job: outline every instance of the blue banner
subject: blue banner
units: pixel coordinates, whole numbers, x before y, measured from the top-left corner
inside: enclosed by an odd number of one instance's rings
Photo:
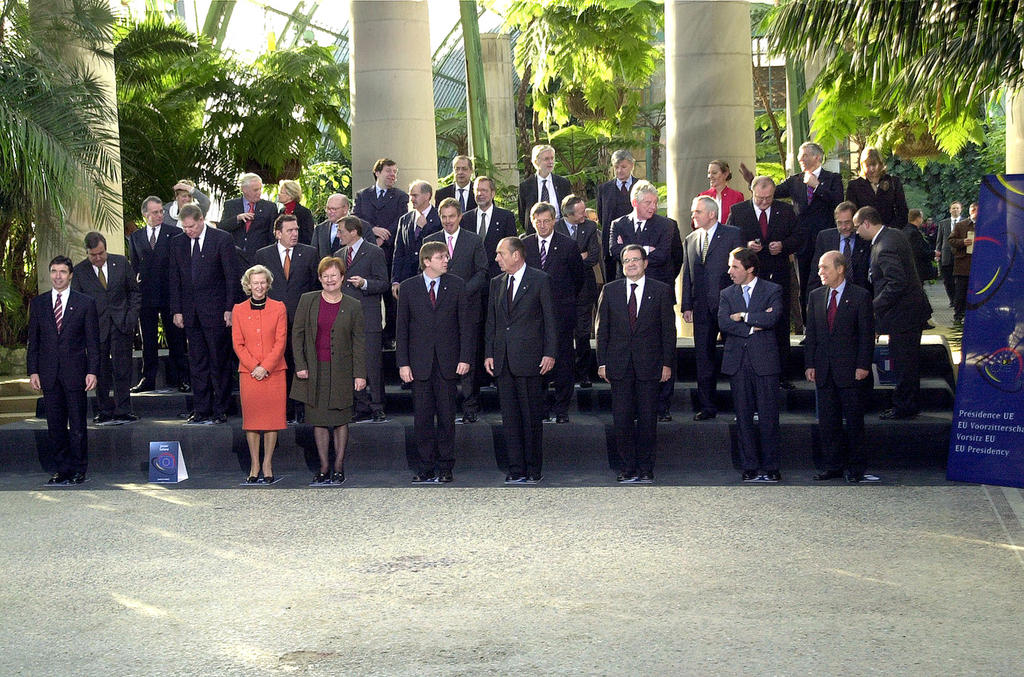
[[[961,358],[951,432],[947,474],[948,479],[1024,488],[1024,175],[988,175],[981,185],[968,289]]]

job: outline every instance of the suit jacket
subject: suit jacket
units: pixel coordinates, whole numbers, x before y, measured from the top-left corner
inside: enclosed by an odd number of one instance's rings
[[[635,225],[630,215],[622,217],[611,224],[609,233],[610,255],[618,262],[623,246],[630,244],[636,244],[654,247],[648,254],[648,266],[646,275],[667,284],[672,288],[675,279],[673,253],[673,229],[678,230],[673,221],[665,217],[656,214],[644,223],[643,230],[638,237],[635,231]]]
[[[852,202],[859,208],[866,206],[873,206],[878,210],[884,224],[891,227],[901,228],[908,223],[908,208],[900,178],[884,173],[880,178],[878,192],[874,190],[868,180],[862,177],[854,177],[847,185],[846,200]]]
[[[382,312],[381,305],[384,294],[390,292],[390,285],[385,255],[382,249],[364,239],[355,254],[351,266],[347,269],[342,289],[345,294],[360,301],[365,322],[365,333],[382,332]],[[359,289],[348,281],[351,276],[358,276],[366,279],[366,289]],[[345,246],[333,254],[343,260],[347,260],[349,246]]]
[[[797,226],[797,219],[792,207],[784,203],[775,201],[771,204],[768,222],[768,240],[763,239],[753,202],[748,200],[733,206],[730,212],[729,225],[734,225],[740,229],[741,244],[745,247],[748,242],[760,238],[764,248],[758,254],[760,265],[759,276],[788,288],[790,277],[789,254],[797,253],[802,245],[802,235]],[[773,241],[782,241],[782,252],[777,255],[768,254],[768,243]]]
[[[354,378],[366,379],[366,350],[364,336],[365,323],[361,304],[356,299],[344,294],[338,313],[331,329],[331,365],[333,381],[326,407],[340,409],[352,407],[354,402],[354,390],[351,385]],[[302,295],[292,328],[292,340],[295,371],[308,371],[308,379],[293,378],[289,396],[293,399],[310,404],[316,402],[316,395],[319,391],[316,344],[321,293],[315,290]]]
[[[733,284],[721,291],[718,314],[719,327],[725,338],[725,345],[721,370],[725,374],[732,376],[739,371],[744,351],[748,356],[748,362],[758,376],[778,375],[781,371],[776,333],[772,330],[778,321],[788,321],[782,318],[782,287],[762,278],[758,278],[751,295],[749,307],[745,304],[741,285]],[[748,312],[746,321],[734,321],[729,317],[736,312]],[[751,332],[753,326],[761,330]]]
[[[161,308],[169,305],[169,276],[170,238],[183,232],[179,227],[163,223],[157,238],[155,247],[150,247],[147,228],[140,228],[133,232],[129,239],[130,256],[141,294],[141,306],[145,308]]]
[[[671,287],[649,277],[645,281],[637,315],[635,329],[630,328],[628,305],[627,278],[620,278],[604,285],[598,307],[597,344],[597,365],[606,367],[606,376],[611,380],[624,378],[630,365],[637,380],[660,380],[663,366],[675,366],[676,336],[673,308],[674,300]]]
[[[170,309],[172,314],[182,314],[187,326],[197,321],[204,326],[223,326],[223,313],[233,310],[236,290],[239,286],[237,275],[238,265],[231,235],[208,225],[205,229],[204,244],[197,260],[193,262],[191,252],[193,240],[183,233],[171,239],[170,298]]]
[[[874,351],[874,326],[870,292],[848,281],[837,306],[837,311],[833,328],[829,329],[827,321],[827,311],[832,290],[823,286],[809,292],[805,329],[805,368],[814,368],[816,384],[821,387],[830,375],[838,387],[847,388],[855,385],[855,369],[871,370]]]
[[[931,314],[930,307],[917,274],[910,246],[902,232],[896,229],[884,227],[878,234],[871,248],[869,275],[873,286],[874,296],[873,305],[877,331],[885,334],[909,331],[920,328]]]
[[[497,245],[500,240],[506,237],[516,236],[518,232],[516,226],[514,214],[510,211],[494,205],[492,210],[483,242],[485,254],[488,264],[487,280],[501,274],[501,270],[495,259]],[[463,214],[459,227],[479,234],[479,209],[474,209]]]
[[[318,257],[321,259],[326,256],[330,256],[340,248],[340,241],[338,247],[334,247],[331,237],[331,233],[333,222],[328,219],[315,226],[311,245],[317,249]],[[361,219],[364,235],[370,236],[371,227],[369,223]]]
[[[507,300],[508,274],[503,273],[491,280],[485,334],[485,358],[492,358],[494,374],[499,376],[507,368],[512,375],[518,377],[539,376],[539,365],[544,356],[555,358],[557,354],[557,330],[555,304],[551,296],[550,277],[542,271],[527,266],[510,307]]]
[[[846,280],[871,292],[871,286],[868,276],[870,257],[870,243],[853,233],[852,237],[854,246],[852,254],[849,258],[849,268],[846,272]],[[838,230],[834,228],[819,232],[816,243],[812,261],[812,271],[808,281],[808,290],[822,286],[816,271],[818,262],[823,254],[828,251],[841,251],[840,235]]]
[[[437,190],[434,195],[434,204],[439,205],[441,201],[449,197],[456,199],[458,202],[458,196],[456,192],[457,188],[454,182],[448,186],[443,187]],[[466,208],[460,211],[464,213],[477,208],[472,182],[466,187]]]
[[[601,229],[601,257],[605,266],[605,281],[614,279],[617,268],[617,262],[611,257],[609,238],[611,224],[616,220],[631,213],[633,208],[628,195],[623,196],[617,185],[617,180],[613,179],[599,185],[597,189],[597,207],[598,219]],[[630,175],[630,190],[638,179]]]
[[[312,243],[312,239],[315,223],[313,215],[310,209],[301,204],[296,204],[292,213],[296,218],[299,229],[299,243],[309,245]],[[285,213],[283,205],[280,205],[278,216]],[[270,232],[273,239],[273,224]]]
[[[391,234],[391,239],[385,242],[382,247],[389,255],[394,247],[394,241],[400,217],[409,210],[409,197],[407,193],[396,188],[390,188],[378,199],[375,184],[357,192],[353,214],[374,226],[387,228]],[[363,236],[372,244],[376,244],[372,234],[369,230],[364,230]]]
[[[435,357],[442,377],[449,380],[458,378],[456,371],[459,362],[473,364],[476,344],[476,313],[472,307],[463,280],[452,274],[441,275],[436,290],[436,307],[432,307],[423,275],[419,274],[402,282],[399,289],[396,328],[396,363],[398,367],[410,366],[415,380],[427,380],[432,376]]]
[[[936,232],[936,251],[940,251],[940,266],[949,266],[953,265],[953,254],[949,244],[948,239],[952,231],[952,217],[939,221]],[[961,221],[966,220],[970,220],[965,217],[961,217]]]
[[[319,289],[320,285],[317,270],[320,259],[315,248],[309,245],[299,243],[292,249],[289,279],[285,279],[283,267],[276,243],[260,249],[256,254],[255,262],[268,268],[273,276],[273,282],[268,293],[269,298],[282,302],[286,306],[289,325],[293,321],[299,300],[304,293]]]
[[[518,193],[518,211],[519,219],[525,233],[535,232],[529,217],[531,208],[540,201],[536,173],[532,175],[520,183]],[[561,201],[573,191],[569,180],[552,172],[549,176],[555,194],[551,200],[552,204],[557,205],[559,214]]]
[[[583,285],[577,297],[577,305],[592,305],[597,300],[598,290],[596,278],[593,272],[599,264],[603,264],[600,236],[596,222],[589,220],[584,220],[584,222],[576,227],[575,240],[581,255],[586,252],[586,258],[582,259],[584,268]],[[557,221],[555,225],[555,231],[570,237],[568,226],[563,218]]]
[[[426,236],[441,230],[441,223],[437,208],[431,205],[428,211],[426,222],[417,238],[415,232],[415,223],[419,215],[417,211],[413,210],[406,212],[399,220],[395,240],[391,274],[391,283],[399,283],[418,274],[419,270],[419,249]]]
[[[487,262],[483,242],[475,232],[464,229],[460,226],[453,253],[449,261],[448,273],[460,277],[465,284],[465,294],[469,300],[471,309],[478,310],[481,294],[487,283]],[[424,238],[424,243],[433,241],[446,243],[447,232],[442,230]]]
[[[525,260],[527,266],[545,271],[550,278],[551,291],[553,299],[561,307],[575,307],[577,297],[583,285],[583,279],[586,272],[577,244],[566,235],[553,231],[545,260],[545,265],[541,265],[539,242],[539,236],[535,233],[525,236],[522,241],[525,247]],[[560,314],[568,311],[559,309]],[[574,313],[572,317],[575,323]]]
[[[814,191],[812,201],[808,203],[806,185],[803,181],[803,173],[794,174],[776,187],[775,199],[789,198],[796,214],[796,224],[799,231],[802,245],[796,253],[801,257],[811,257],[818,232],[834,227],[834,209],[843,199],[844,194],[842,180],[839,174],[822,169],[819,174],[819,185]]]
[[[265,307],[261,310],[253,310],[248,299],[234,306],[232,313],[232,344],[239,363],[238,369],[240,373],[249,374],[257,366],[261,366],[269,372],[284,372],[287,367],[284,356],[288,338],[288,316],[286,306],[281,302],[268,297]]]
[[[729,253],[741,245],[741,234],[738,228],[719,223],[711,240],[703,264],[701,260],[701,249],[704,230],[698,229],[689,234],[684,243],[683,289],[680,307],[682,311],[693,311],[699,314],[709,315],[717,318],[718,307],[721,291],[732,284],[728,274]]]
[[[26,365],[28,374],[38,374],[43,392],[54,389],[58,383],[64,388],[70,390],[84,390],[86,374],[99,375],[100,360],[98,318],[95,301],[91,297],[71,289],[62,316],[62,330],[58,333],[54,318],[52,295],[49,291],[36,296],[30,303]]]
[[[967,246],[965,242],[968,232],[976,229],[974,222],[969,219],[961,219],[953,228],[947,240],[953,255],[953,274],[959,276],[968,276],[970,272],[971,261],[972,255],[967,252]]]
[[[279,212],[276,204],[260,198],[256,203],[254,210],[254,216],[247,231],[245,224],[238,221],[237,217],[244,209],[243,197],[226,200],[221,218],[218,224],[219,230],[230,233],[234,239],[234,245],[243,252],[245,257],[251,261],[256,251],[274,241],[273,225]]]
[[[101,342],[107,341],[112,330],[128,336],[134,336],[141,306],[141,296],[134,272],[129,265],[126,257],[115,254],[107,254],[107,286],[104,290],[90,261],[86,259],[74,267],[71,285],[72,289],[92,297],[96,303],[97,315]]]

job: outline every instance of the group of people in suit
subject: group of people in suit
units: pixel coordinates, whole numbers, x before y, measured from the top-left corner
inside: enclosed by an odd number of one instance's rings
[[[652,483],[658,421],[669,420],[675,365],[675,283],[682,271],[681,319],[694,326],[699,422],[716,418],[718,373],[728,374],[738,419],[743,481],[779,482],[778,399],[790,345],[790,256],[797,258],[806,335],[806,376],[819,389],[819,416],[829,452],[821,478],[864,479],[862,386],[870,369],[875,330],[889,334],[898,382],[888,419],[917,414],[917,344],[929,310],[902,237],[877,207],[843,201],[842,181],[821,166],[825,155],[815,143],[800,148],[801,171],[778,185],[766,175],[751,178],[751,200],[727,186],[731,168],[721,159],[708,164],[709,188],[691,203],[692,231],[683,240],[676,222],[658,214],[658,188],[633,176],[634,158],[624,149],[611,155],[614,178],[598,187],[597,221],[588,220],[585,203],[554,170],[555,150],[542,143],[531,152],[536,174],[519,184],[518,217],[494,204],[495,182],[474,174],[471,157],[454,158],[454,183],[436,193],[424,180],[397,189],[398,164],[384,157],[373,166],[374,184],[358,192],[355,206],[341,193],[327,198],[327,220],[314,227],[297,184],[281,183],[282,209],[262,197],[262,181],[254,174],[240,178],[241,197],[227,201],[218,229],[204,222],[209,200],[189,182],[178,182],[173,203],[147,198],[141,207],[146,226],[131,235],[132,261],[106,253],[101,235],[86,240],[89,259],[73,267],[55,259],[50,271],[54,287],[72,292],[34,300],[29,369],[39,387],[56,388],[50,369],[37,356],[50,337],[54,303],[63,303],[83,371],[52,403],[54,418],[73,422],[71,435],[55,447],[75,450],[54,478],[64,482],[84,472],[84,389],[99,388],[97,422],[133,420],[126,386],[135,321],[143,327],[143,373],[134,393],[155,387],[156,323],[162,318],[169,348],[166,382],[194,395],[189,424],[223,424],[230,406],[233,369],[237,368],[251,464],[247,483],[271,483],[276,432],[292,421],[312,423],[322,465],[313,483],[343,483],[348,422],[385,420],[381,353],[394,340],[400,378],[413,390],[417,443],[413,482],[451,482],[454,462],[454,424],[479,421],[479,389],[490,377],[499,390],[510,485],[541,482],[543,423],[567,423],[574,384],[589,388],[591,372],[610,383],[620,482]],[[875,166],[864,181],[872,194],[903,192]],[[899,200],[879,204],[897,215]],[[719,334],[726,344],[721,361],[716,355]]]

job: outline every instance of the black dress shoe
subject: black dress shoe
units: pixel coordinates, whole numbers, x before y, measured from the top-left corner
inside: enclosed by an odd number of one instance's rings
[[[443,471],[437,475],[437,483],[449,483],[453,482],[453,475],[452,471]]]
[[[623,471],[616,477],[616,482],[621,483],[634,483],[637,481],[637,477],[636,473],[627,471]]]
[[[186,421],[186,425],[208,425],[212,423],[211,419],[209,417],[201,415],[197,413],[192,413]]]
[[[385,422],[388,420],[384,411],[382,410],[378,410],[373,412],[372,417],[372,422],[377,423]]]
[[[178,386],[178,391],[182,393],[186,393],[191,392],[191,388],[189,383],[183,383]]]
[[[756,470],[743,470],[741,478],[743,482],[755,482],[758,477]]]
[[[505,485],[514,484],[525,484],[527,478],[524,476],[515,476],[511,474],[507,474],[504,481]]]
[[[59,472],[56,472],[51,476],[47,482],[48,485],[52,485],[63,484],[67,482],[68,478],[68,474]]]
[[[543,475],[530,475],[525,478],[524,483],[527,484],[534,485],[540,483],[543,478]]]
[[[112,414],[103,413],[99,413],[94,416],[92,420],[94,424],[100,424],[112,421],[113,419]]]
[[[435,476],[431,474],[422,473],[424,474],[418,474],[413,476],[412,480],[412,484],[426,484],[435,482]]]
[[[839,479],[843,477],[844,473],[839,470],[829,470],[814,475],[813,479],[816,481],[825,481],[835,479]]]
[[[559,424],[569,423],[569,418],[567,414],[557,414],[555,417],[555,422]]]
[[[401,390],[407,391],[412,390],[413,386],[411,382],[402,382],[400,386]]]
[[[317,484],[321,484],[330,483],[330,476],[326,473],[319,472],[315,474],[312,483]]]
[[[342,484],[346,481],[346,477],[343,468],[342,470],[333,472],[329,481],[333,484]]]
[[[717,414],[716,412],[699,411],[693,418],[694,421],[701,421],[710,420],[716,418]]]
[[[780,381],[780,388],[783,390],[794,390],[795,388],[794,384],[788,380],[784,379]]]
[[[579,387],[582,389],[588,389],[592,388],[592,383],[589,379],[585,379],[585,380],[580,381]]]
[[[264,476],[263,481],[262,479],[263,483],[264,483],[268,485],[272,484],[275,480],[274,475],[269,475],[271,476]]]
[[[223,424],[227,422],[227,418],[225,414],[218,414],[210,418],[212,423],[217,424]]]
[[[155,382],[149,381],[142,379],[134,386],[130,389],[130,393],[136,394],[155,390]]]
[[[363,413],[358,413],[353,416],[352,423],[358,423],[372,420],[374,414],[366,412],[361,412]]]
[[[128,413],[114,416],[113,420],[123,424],[126,424],[136,422],[141,419],[138,416],[132,413]]]
[[[640,483],[650,484],[654,482],[653,472],[640,472],[637,478],[637,482]]]
[[[82,484],[86,478],[86,474],[83,472],[76,472],[67,479],[67,484]]]
[[[246,478],[246,484],[254,484],[258,483],[259,479],[257,476],[252,475]]]
[[[659,414],[657,418],[658,422],[670,422],[673,420],[671,414]]]
[[[879,417],[882,420],[906,420],[915,418],[918,414],[917,412],[901,412],[893,408],[891,408],[881,413]]]
[[[479,421],[478,414],[474,413],[465,413],[455,422],[463,424],[471,424]]]
[[[768,471],[763,474],[763,481],[769,483],[777,483],[781,481],[781,474],[777,471]]]

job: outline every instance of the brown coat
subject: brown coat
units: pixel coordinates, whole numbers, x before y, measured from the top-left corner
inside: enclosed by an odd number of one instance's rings
[[[353,378],[365,379],[367,375],[364,336],[364,321],[361,302],[349,296],[343,294],[340,309],[331,330],[331,350],[332,368],[338,379],[331,387],[328,409],[344,409],[353,406]],[[317,325],[321,296],[321,291],[311,291],[302,295],[297,308],[292,329],[293,354],[296,373],[308,369],[309,377],[305,379],[293,378],[290,398],[312,404],[318,391],[316,345]]]
[[[975,231],[975,223],[969,219],[963,219],[956,224],[949,237],[948,241],[954,256],[953,269],[954,276],[968,276],[970,271],[971,261],[971,254],[967,253],[967,246],[964,242],[967,236],[968,231]]]

